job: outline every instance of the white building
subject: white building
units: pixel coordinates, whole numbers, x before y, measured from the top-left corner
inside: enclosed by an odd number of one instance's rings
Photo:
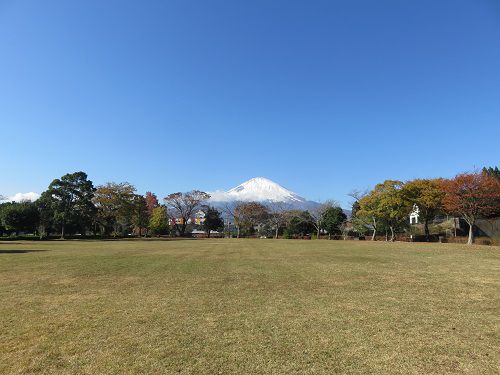
[[[415,205],[414,204],[413,209],[409,216],[410,222],[410,224],[418,224],[419,213],[419,209],[417,205]]]

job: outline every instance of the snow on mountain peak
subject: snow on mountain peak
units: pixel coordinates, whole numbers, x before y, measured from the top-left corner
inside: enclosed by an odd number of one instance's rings
[[[212,200],[219,201],[262,201],[285,202],[291,203],[294,202],[305,202],[306,200],[276,183],[264,177],[255,177],[225,192],[216,192],[210,193],[212,196]]]

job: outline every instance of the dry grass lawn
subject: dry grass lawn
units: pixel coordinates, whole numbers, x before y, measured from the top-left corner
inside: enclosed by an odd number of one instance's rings
[[[236,240],[215,239],[211,240],[171,240],[0,242],[0,374],[7,374],[296,374],[367,373],[417,374],[445,373],[499,374],[500,370],[500,248],[446,244],[378,243],[351,241]]]

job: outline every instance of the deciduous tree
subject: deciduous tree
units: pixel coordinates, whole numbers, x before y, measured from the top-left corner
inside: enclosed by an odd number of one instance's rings
[[[240,210],[236,209],[244,202],[235,201],[231,201],[233,202],[226,202],[223,208],[223,211],[225,215],[228,219],[228,227],[230,226],[231,220],[234,227],[235,225],[236,231],[236,238],[240,238],[241,229],[240,225],[241,221],[240,214]]]
[[[383,220],[389,228],[391,232],[390,241],[394,241],[395,235],[395,230],[406,222],[408,216],[412,209],[412,205],[404,197],[402,190],[404,184],[400,181],[394,180],[387,180],[381,184],[377,184],[374,189],[378,196],[378,211]]]
[[[368,226],[372,228],[372,235],[371,240],[374,242],[378,228],[378,225],[380,221],[382,216],[379,209],[379,200],[380,198],[379,193],[373,190],[359,200],[359,208],[356,213],[356,219],[363,225]]]
[[[371,226],[373,230],[372,237],[374,241],[377,230],[380,225],[384,225],[390,229],[391,233],[390,241],[393,241],[395,237],[395,230],[404,224],[412,208],[410,203],[405,199],[402,192],[403,182],[395,180],[387,180],[383,183],[377,184],[374,189],[361,199],[359,201],[360,209],[355,216],[368,223],[371,219]]]
[[[486,217],[499,210],[500,204],[500,180],[483,173],[464,173],[458,175],[452,179],[442,181],[442,190],[444,194],[443,204],[446,211],[461,217],[469,224],[469,234],[467,244],[471,245],[474,241],[473,227],[477,219],[481,217]]]
[[[376,232],[376,219],[375,222],[375,227],[373,224],[373,218],[368,215],[360,213],[361,208],[360,201],[363,198],[368,194],[368,191],[352,190],[348,195],[353,198],[351,212],[350,222],[350,226],[346,224],[345,228],[349,227],[350,228],[361,235],[365,234],[369,228],[374,228],[374,231],[372,235],[372,241]]]
[[[167,208],[171,217],[178,220],[175,221],[175,226],[177,231],[180,236],[184,236],[186,229],[189,220],[198,209],[200,209],[204,202],[210,198],[210,195],[204,192],[197,190],[183,193],[179,192],[171,194],[164,198]]]
[[[319,205],[309,210],[308,210],[312,219],[312,225],[314,226],[317,233],[317,239],[320,239],[320,235],[321,231],[323,228],[323,216],[326,210],[333,206],[335,204],[331,201],[326,201],[326,202]]]
[[[118,183],[110,182],[104,185],[98,186],[93,200],[98,210],[97,221],[105,234],[112,230],[114,234],[124,234],[131,229],[134,215],[134,202],[136,198],[136,187],[127,182]]]
[[[154,209],[160,206],[159,202],[156,195],[154,193],[150,192],[146,192],[145,196],[146,204],[149,215],[151,215],[152,214]]]
[[[169,233],[169,222],[166,207],[164,206],[154,207],[149,223],[149,229],[151,234],[159,236],[160,235],[164,235]]]
[[[269,220],[272,225],[274,229],[274,236],[276,240],[278,237],[280,228],[284,227],[287,221],[287,213],[290,209],[290,205],[283,202],[273,202],[268,205],[269,216]]]
[[[237,205],[234,210],[234,217],[237,218],[238,224],[237,223],[238,228],[244,227],[250,230],[254,229],[256,226],[264,224],[267,219],[268,221],[269,214],[268,210],[266,206],[260,203],[256,202],[245,202]]]

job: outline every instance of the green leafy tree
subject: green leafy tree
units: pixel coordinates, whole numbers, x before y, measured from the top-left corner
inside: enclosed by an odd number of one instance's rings
[[[322,223],[323,227],[327,232],[330,240],[332,233],[336,233],[340,231],[340,227],[342,223],[344,223],[347,219],[347,217],[340,206],[331,206],[326,208],[323,212],[322,217]]]
[[[6,229],[3,224],[3,215],[5,208],[6,210],[7,204],[5,203],[0,203],[0,235],[4,235],[3,234],[6,230]]]
[[[97,209],[96,221],[105,235],[111,232],[115,235],[124,235],[131,230],[134,224],[134,216],[137,208],[136,204],[137,200],[136,189],[133,185],[127,182],[117,183],[111,182],[97,187],[93,201]],[[143,222],[141,216],[140,221]]]
[[[368,194],[366,191],[354,190],[348,194],[353,200],[351,211],[351,216],[349,220],[348,219],[349,223],[343,226],[343,232],[351,230],[351,231],[356,232],[363,237],[369,229],[373,227],[373,221],[371,217],[361,214],[363,213],[357,214],[361,211],[360,200]]]
[[[404,196],[402,189],[404,184],[400,181],[394,180],[387,180],[383,183],[377,184],[374,189],[365,196],[359,200],[360,208],[356,214],[356,217],[372,227],[373,231],[372,238],[374,241],[377,230],[384,226],[391,231],[391,235],[390,240],[393,241],[395,237],[395,231],[404,225],[408,216],[412,209],[412,205]]]
[[[164,206],[160,206],[154,208],[151,216],[149,222],[149,229],[151,234],[159,236],[160,235],[165,235],[169,233],[169,222],[166,207]]]
[[[52,199],[50,196],[42,194],[40,198],[35,202],[36,207],[38,211],[38,219],[39,217],[38,226],[38,232],[40,239],[42,239],[51,233],[55,226],[54,221],[54,214],[52,206]]]
[[[358,201],[359,205],[359,209],[356,211],[356,215],[353,220],[357,226],[360,232],[362,227],[372,228],[372,235],[371,240],[374,241],[378,230],[381,224],[382,216],[380,209],[379,203],[380,199],[380,194],[378,191],[372,190],[364,196]]]
[[[1,217],[3,227],[7,230],[16,232],[16,234],[21,231],[28,231],[33,232],[36,228],[38,221],[38,211],[34,203],[30,202],[19,202],[21,203],[12,202],[5,205]]]
[[[211,231],[221,231],[224,227],[224,222],[219,211],[213,207],[208,207],[205,211],[205,215],[203,224],[203,228],[206,233],[209,239]]]
[[[83,229],[91,223],[96,211],[96,209],[92,201],[95,190],[92,181],[88,180],[87,174],[83,172],[75,172],[63,176],[59,179],[53,180],[46,191],[42,193],[43,199],[49,202],[53,217],[54,222],[60,226],[61,230],[61,238],[65,237],[65,229],[67,225],[71,224]]]
[[[402,194],[412,207],[418,207],[419,218],[423,221],[425,234],[427,241],[429,238],[429,224],[442,209],[444,194],[441,187],[442,180],[438,179],[416,179],[406,183],[402,189]]]
[[[287,212],[287,218],[286,227],[284,233],[284,238],[290,238],[296,236],[302,236],[310,234],[315,231],[315,226],[313,225],[314,219],[308,211],[292,210]]]
[[[141,195],[135,195],[133,198],[133,204],[132,223],[140,238],[143,234],[143,230],[147,230],[149,222],[150,216],[148,209],[147,202],[145,197]]]
[[[378,211],[384,222],[390,230],[391,234],[390,241],[394,241],[395,235],[395,231],[406,223],[408,216],[412,209],[412,204],[405,199],[402,189],[404,184],[400,181],[394,180],[386,180],[384,183],[376,185],[375,190],[378,195]]]

